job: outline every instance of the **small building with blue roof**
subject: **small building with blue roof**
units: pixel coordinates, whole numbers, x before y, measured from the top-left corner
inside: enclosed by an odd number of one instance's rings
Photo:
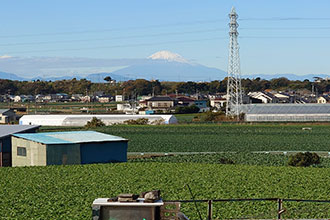
[[[12,137],[12,166],[35,166],[58,165],[81,164],[101,163],[120,162],[127,162],[127,154],[128,140],[124,138],[93,131],[73,131],[71,132],[56,132],[34,133],[14,134]]]

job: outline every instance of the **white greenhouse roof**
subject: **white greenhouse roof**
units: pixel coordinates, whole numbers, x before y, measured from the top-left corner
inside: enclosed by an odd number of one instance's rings
[[[94,117],[95,117],[103,121],[107,125],[116,124],[116,123],[120,124],[127,120],[133,119],[135,120],[139,118],[147,118],[151,122],[159,120],[164,120],[164,124],[170,124],[177,123],[176,117],[172,115],[126,115],[122,114],[114,115],[86,115],[81,114],[79,115],[25,115],[19,119],[19,123],[22,125],[32,125],[55,126],[83,126]]]
[[[252,104],[245,107],[247,107],[246,114],[256,114],[260,115],[265,114],[273,114],[271,115],[278,114],[330,114],[330,104]]]

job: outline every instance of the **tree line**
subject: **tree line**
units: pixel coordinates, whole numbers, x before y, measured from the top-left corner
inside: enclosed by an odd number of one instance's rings
[[[190,81],[186,82],[173,82],[163,81],[161,82],[157,80],[150,81],[143,79],[129,80],[124,82],[106,83],[93,83],[85,79],[76,80],[75,78],[71,80],[45,81],[15,81],[3,79],[0,79],[0,94],[21,95],[52,94],[57,93],[78,94],[91,95],[98,91],[102,91],[106,94],[114,95],[118,94],[122,94],[126,96],[157,95],[163,95],[175,93],[182,94],[195,94],[193,93],[208,94],[225,93],[227,88],[227,78],[218,81],[204,82],[194,82]],[[318,93],[328,92],[330,89],[330,82],[324,80],[320,82],[315,82],[307,80],[302,81],[296,80],[289,80],[286,78],[282,77],[269,80],[259,78],[251,79],[242,79],[242,87],[245,93],[256,91],[262,91],[268,89],[284,91],[306,89],[311,91],[313,86]]]

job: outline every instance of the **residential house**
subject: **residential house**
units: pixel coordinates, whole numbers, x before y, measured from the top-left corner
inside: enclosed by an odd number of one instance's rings
[[[97,98],[98,102],[103,103],[109,103],[111,101],[111,97],[103,95],[104,96],[98,96]]]
[[[10,109],[0,109],[0,124],[6,124],[11,123],[17,120],[17,117],[14,111]]]
[[[156,96],[147,100],[147,107],[151,109],[156,110],[167,111],[173,109],[175,105],[176,104],[175,99],[173,99],[167,96]]]
[[[198,112],[205,112],[210,110],[210,109],[207,105],[208,100],[202,99],[204,100],[194,100],[194,105],[195,105],[201,110]]]
[[[292,96],[286,93],[280,92],[279,93],[275,93],[274,95],[279,101],[279,103],[292,103],[290,102],[294,100],[292,98],[294,97],[290,97]]]
[[[15,96],[13,101],[16,102],[21,102],[22,101],[22,97],[20,95],[16,95],[18,96]]]
[[[317,99],[317,103],[319,104],[323,104],[330,103],[330,97],[328,96],[323,95],[323,96],[318,97]]]
[[[122,95],[116,95],[115,98],[116,103],[117,102],[121,102],[124,101],[124,96]]]
[[[176,102],[177,100],[176,104],[180,106],[190,106],[195,104],[195,99],[190,98],[185,96],[180,96],[176,98]]]
[[[80,102],[82,97],[84,96],[81,94],[72,94],[71,97],[71,101],[74,102]]]
[[[68,94],[64,93],[58,93],[56,94],[55,95],[55,101],[57,102],[61,102],[70,101],[70,96]]]
[[[210,106],[217,109],[220,109],[225,106],[226,100],[225,98],[211,98],[210,101]]]
[[[263,92],[250,92],[248,95],[252,97],[252,98],[259,99],[263,102],[261,103],[278,103],[279,101],[279,100],[276,96],[271,93],[265,91]]]
[[[87,96],[82,96],[81,99],[82,102],[92,102],[93,101],[93,97],[89,95],[85,95]]]

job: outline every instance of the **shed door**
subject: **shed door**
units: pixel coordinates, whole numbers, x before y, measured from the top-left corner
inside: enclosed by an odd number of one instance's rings
[[[5,167],[11,166],[11,153],[6,153],[2,152],[2,159],[1,157],[2,161],[2,166]]]

